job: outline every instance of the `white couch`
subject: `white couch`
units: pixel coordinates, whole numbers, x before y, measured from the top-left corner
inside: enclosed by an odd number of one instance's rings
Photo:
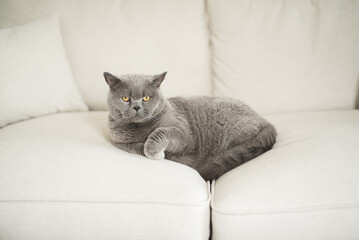
[[[1,0],[0,8],[0,240],[65,239],[169,239],[260,240],[331,239],[342,240],[359,239],[359,110],[354,110],[358,105],[359,85],[359,2],[355,0],[270,1],[252,0],[153,0],[149,1],[101,0]],[[156,73],[169,71],[162,88],[165,96],[215,95],[237,98],[247,103],[274,124],[278,132],[277,142],[272,150],[233,170],[211,183],[204,181],[196,171],[186,166],[169,161],[154,161],[116,149],[108,137],[106,102],[107,87],[102,76],[104,70],[116,74],[131,72]]]

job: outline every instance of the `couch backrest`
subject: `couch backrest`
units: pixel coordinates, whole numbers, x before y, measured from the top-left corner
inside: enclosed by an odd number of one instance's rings
[[[209,80],[208,55],[208,40],[204,0],[153,0],[149,1],[135,0],[128,1],[122,0],[80,0],[76,1],[68,0],[0,0],[0,28],[13,26],[56,13],[59,13],[65,47],[75,81],[87,105],[92,109],[106,109],[108,87],[104,81],[102,73],[106,71],[116,74],[131,73],[129,72],[155,74],[168,71],[166,79],[162,85],[164,95],[168,97],[178,95],[210,95],[211,85]]]
[[[247,103],[260,113],[306,110],[329,109],[355,109],[359,88],[359,0],[313,0],[309,1],[287,0],[237,0],[153,0],[149,1],[135,0],[76,0],[0,0],[0,28],[17,25],[58,12],[60,17],[65,47],[75,80],[86,103],[92,109],[106,109],[106,96],[108,88],[103,79],[102,72],[107,71],[115,74],[138,72],[153,74],[168,71],[167,79],[162,86],[166,97],[178,95],[208,95],[212,93],[219,96],[228,96],[237,98]],[[206,8],[208,12],[211,48],[207,48],[209,39],[206,21]],[[209,62],[211,62],[211,76],[209,76]]]
[[[265,0],[209,0],[211,35],[211,40],[213,48],[213,65],[214,91],[216,95],[229,96],[240,99],[247,103],[261,113],[268,113],[288,111],[330,109],[351,109],[355,107],[359,89],[359,0]]]

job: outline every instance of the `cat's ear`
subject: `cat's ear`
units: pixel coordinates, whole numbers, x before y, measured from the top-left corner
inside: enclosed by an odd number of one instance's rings
[[[103,74],[106,81],[109,86],[112,87],[118,84],[121,80],[118,78],[107,72],[104,72]]]
[[[160,86],[164,79],[167,73],[168,72],[164,72],[164,73],[157,75],[156,74],[154,78],[151,82],[153,86],[154,85],[156,87],[160,87]]]

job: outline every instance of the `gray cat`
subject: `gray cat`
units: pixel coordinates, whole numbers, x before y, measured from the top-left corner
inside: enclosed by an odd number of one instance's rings
[[[122,150],[146,156],[151,159],[167,159],[187,165],[197,170],[205,180],[213,180],[241,164],[250,160],[272,148],[276,138],[276,130],[272,125],[240,101],[228,98],[212,97],[171,98],[167,100],[162,97],[160,86],[167,72],[157,75],[145,75],[133,74],[114,76],[109,73],[105,72],[104,77],[110,88],[108,96],[109,120],[110,136],[116,146]]]

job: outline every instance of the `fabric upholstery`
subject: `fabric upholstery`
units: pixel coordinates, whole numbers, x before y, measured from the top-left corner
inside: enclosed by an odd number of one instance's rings
[[[85,112],[83,113],[63,113],[36,118],[4,127],[0,132],[0,239],[174,239],[209,239],[209,190],[206,183],[194,169],[167,160],[156,161],[121,151],[110,143],[107,127],[107,112]]]
[[[15,27],[0,30],[0,128],[8,124],[22,120],[55,112],[74,111],[80,111],[87,110],[87,107],[83,101],[73,79],[67,58],[66,58],[57,15]]]
[[[261,113],[274,113],[290,111],[337,109],[355,109],[359,86],[358,80],[359,66],[359,1],[324,0],[304,1],[289,0],[279,1],[263,1],[259,0],[241,1],[223,0],[225,1],[209,0],[211,35],[211,40],[213,48],[213,68],[214,90],[215,95],[235,97],[245,102]]]
[[[268,115],[267,119],[274,123],[278,132],[278,141],[272,150],[245,164],[229,172],[220,178],[213,184],[212,201],[213,240],[221,240],[232,239],[234,235],[239,239],[265,239],[269,240],[294,239],[324,240],[333,239],[356,239],[359,235],[359,177],[359,109],[349,111],[329,111],[280,114]]]
[[[208,38],[204,4],[203,0],[155,0],[151,1],[133,0],[129,1],[121,0],[97,1],[99,0],[59,1],[37,0],[1,0],[0,5],[0,28],[27,22],[34,19],[53,13],[58,12],[60,16],[64,42],[75,80],[84,99],[90,109],[101,110],[106,109],[106,99],[108,88],[102,75],[105,70],[114,74],[137,73],[158,74],[168,70],[166,78],[162,86],[164,95],[168,97],[180,95],[208,95],[211,90],[208,72]]]

